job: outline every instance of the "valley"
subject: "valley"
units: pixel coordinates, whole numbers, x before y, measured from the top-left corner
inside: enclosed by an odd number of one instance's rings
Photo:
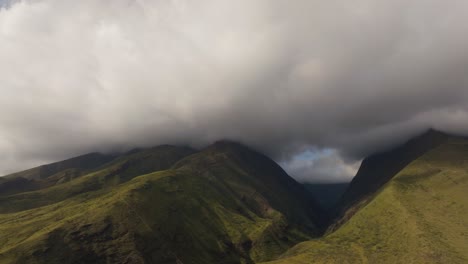
[[[468,263],[468,139],[430,131],[397,148],[365,159],[358,174],[348,187],[334,186],[329,188],[343,194],[340,199],[335,198],[326,208],[317,198],[316,193],[309,193],[305,187],[294,180],[271,159],[243,145],[227,141],[220,141],[201,150],[168,145],[111,155],[93,153],[13,174],[0,178],[0,250],[0,263],[182,263],[186,264],[227,263],[303,264],[314,263]]]

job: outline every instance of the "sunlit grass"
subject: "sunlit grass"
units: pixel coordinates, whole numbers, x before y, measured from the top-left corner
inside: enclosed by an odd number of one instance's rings
[[[455,140],[442,145],[414,161],[403,170],[391,181],[384,188],[375,198],[335,232],[323,238],[302,243],[294,247],[285,254],[277,261],[267,262],[273,264],[340,263],[468,263],[468,146],[466,141]]]

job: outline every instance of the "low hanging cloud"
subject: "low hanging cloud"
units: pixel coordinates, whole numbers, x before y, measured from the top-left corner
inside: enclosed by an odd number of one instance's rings
[[[240,141],[267,153],[279,161],[293,162],[307,149],[333,149],[337,166],[345,169],[369,154],[401,142],[431,127],[446,131],[468,133],[468,2],[464,0],[388,0],[326,1],[304,0],[287,1],[281,0],[202,0],[198,1],[178,0],[81,0],[0,0],[0,174],[90,151],[113,151],[133,147],[166,143],[202,146],[216,140],[225,138]]]

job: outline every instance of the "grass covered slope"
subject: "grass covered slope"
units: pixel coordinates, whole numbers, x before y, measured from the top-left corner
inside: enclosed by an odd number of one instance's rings
[[[416,159],[404,168],[379,191],[375,197],[335,232],[327,235],[323,238],[299,244],[291,249],[278,260],[267,263],[272,264],[340,263],[468,263],[468,140],[452,137]]]
[[[319,234],[318,214],[303,187],[290,178],[278,165],[264,156],[238,144],[222,142],[196,153],[191,152],[166,160],[170,155],[160,155],[162,149],[137,151],[118,158],[85,175],[38,190],[0,195],[0,263],[177,263],[252,263],[274,259],[298,242],[307,240]],[[165,150],[179,152],[171,148]]]
[[[4,176],[3,179],[19,178],[32,179],[43,179],[51,176],[60,172],[72,169],[83,171],[90,170],[98,167],[114,159],[116,155],[107,155],[99,153],[90,153],[80,156],[76,157],[62,161],[40,166],[34,168],[19,172]]]
[[[60,162],[42,166],[3,177],[0,183],[0,213],[13,212],[19,210],[23,210],[60,201],[67,198],[84,192],[106,188],[125,182],[136,176],[162,170],[168,169],[181,159],[195,152],[195,150],[189,148],[164,145],[152,148],[132,151],[121,155],[106,155],[104,160],[102,154],[88,154]],[[42,173],[44,168],[49,168],[47,174]],[[93,161],[91,157],[95,157],[98,159]]]
[[[359,204],[365,204],[374,197],[375,193],[390,180],[400,171],[413,161],[427,152],[445,142],[449,139],[448,135],[431,129],[423,134],[412,139],[400,146],[385,152],[375,154],[365,159],[360,166],[359,170],[342,196],[335,210],[335,218],[342,218],[334,224],[334,228],[339,227],[342,222],[346,222],[356,211],[360,209]]]
[[[76,163],[72,163],[74,167],[69,166],[69,161],[54,163],[54,167],[59,167],[65,169],[40,180],[36,178],[28,179],[21,177],[8,177],[4,182],[0,183],[0,213],[11,213],[25,210],[56,203],[83,193],[88,192],[111,188],[127,181],[139,175],[168,169],[178,161],[183,158],[195,152],[194,150],[182,147],[166,146],[160,146],[152,148],[135,151],[117,156],[111,161],[92,170],[83,171],[83,167],[77,167]],[[77,172],[72,178],[69,174],[70,170]],[[81,157],[70,159],[75,160]]]

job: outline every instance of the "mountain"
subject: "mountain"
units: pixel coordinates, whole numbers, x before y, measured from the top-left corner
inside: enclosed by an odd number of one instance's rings
[[[443,133],[431,129],[421,135],[410,140],[401,146],[382,153],[375,154],[363,160],[362,164],[357,173],[344,193],[335,209],[338,218],[341,217],[346,221],[350,217],[360,208],[359,204],[366,204],[382,186],[392,179],[395,175],[409,164],[422,155],[442,144],[448,140],[449,136]],[[334,225],[339,226],[339,222]]]
[[[134,150],[122,155],[108,155],[97,153],[91,153],[59,162],[41,166],[27,170],[0,177],[0,197],[12,194],[42,189],[70,181],[74,179],[94,172],[106,170],[108,173],[105,180],[106,184],[112,181],[118,183],[126,181],[136,176],[148,173],[155,171],[168,169],[177,161],[186,156],[195,152],[195,150],[184,147],[176,147],[165,145],[143,150]],[[97,185],[93,188],[98,188],[101,186]]]
[[[41,166],[20,172],[15,173],[2,177],[2,179],[20,178],[29,179],[42,179],[47,178],[53,175],[70,169],[74,169],[78,172],[90,170],[106,163],[114,159],[116,157],[113,155],[107,155],[99,153],[90,153],[59,162]]]
[[[267,157],[240,144],[222,141],[199,151],[188,148],[165,146],[133,151],[119,155],[91,154],[13,174],[0,179],[0,263],[195,263],[255,263],[274,259],[297,243],[320,236],[327,220],[324,214],[302,185],[290,178],[277,164]]]
[[[221,141],[201,150],[167,145],[112,155],[92,153],[64,161],[42,166],[0,178],[0,263],[89,263],[230,264],[391,263],[468,263],[468,139],[431,130],[394,149],[373,155],[364,160],[357,175],[348,186],[301,185],[288,176],[276,163],[264,155],[238,143]]]
[[[435,131],[429,131],[398,148],[372,156],[364,161],[360,170],[343,196],[338,209],[338,219],[334,222],[325,236],[321,238],[298,244],[284,254],[278,259],[267,264],[348,263],[468,263],[468,139],[460,137],[451,136]]]
[[[98,153],[90,153],[85,155],[84,155],[59,162],[41,166],[27,170],[0,177],[0,195],[12,194],[20,192],[31,191],[43,188],[54,184],[58,181],[63,181],[71,179],[83,174],[108,162],[116,157],[112,155],[106,155]]]

